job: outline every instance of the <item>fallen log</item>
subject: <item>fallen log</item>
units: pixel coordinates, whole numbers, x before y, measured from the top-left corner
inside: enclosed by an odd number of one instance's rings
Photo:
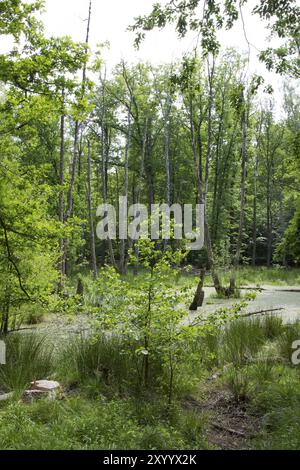
[[[265,291],[269,290],[262,287],[251,287],[241,286],[239,287],[235,287],[235,290],[248,290],[261,291]],[[213,288],[216,286],[212,285],[205,285],[204,288]]]
[[[259,287],[243,286],[238,286],[234,288],[237,290],[245,290],[262,291],[281,292],[287,292],[296,293],[300,293],[300,289],[275,289],[277,288],[271,289],[267,289],[263,287]],[[214,285],[204,285],[204,288],[214,288]]]
[[[223,425],[216,423],[212,423],[212,426],[217,429],[221,431],[224,431],[228,433],[236,435],[240,437],[245,438],[247,437],[245,433],[241,431],[236,430],[231,428],[226,427]]]
[[[253,316],[251,315],[264,314],[271,313],[277,311],[282,311],[285,309],[282,307],[280,308],[276,308],[264,310],[262,310],[254,312],[249,312],[245,314],[240,315],[239,318],[243,318]]]
[[[300,289],[275,289],[276,292],[287,292],[296,293],[300,293]]]
[[[282,311],[285,309],[283,308],[276,308],[272,309],[262,310],[254,312],[250,312],[243,314],[238,315],[235,319],[246,318],[255,315],[261,314],[263,315],[278,311]],[[196,322],[192,323],[187,326],[191,327],[196,327],[206,323],[207,321],[207,319],[200,319]]]

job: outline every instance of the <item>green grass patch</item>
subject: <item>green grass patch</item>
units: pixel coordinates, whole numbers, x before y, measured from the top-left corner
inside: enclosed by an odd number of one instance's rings
[[[168,410],[162,405],[158,403],[148,404],[148,410],[142,409],[137,413],[137,404],[129,400],[86,400],[80,397],[74,397],[59,401],[39,401],[30,406],[14,402],[0,410],[0,448],[4,450],[8,449],[21,450],[89,450],[144,449],[148,450],[165,449],[204,449],[208,447],[205,437],[205,421],[189,412],[178,409]]]
[[[53,371],[53,348],[46,340],[45,336],[34,333],[12,333],[5,337],[6,351],[6,365],[0,365],[0,389],[7,391],[21,391],[28,387],[31,381],[49,377]]]
[[[240,267],[236,273],[236,277],[237,285],[242,286],[252,285],[255,286],[269,285],[290,286],[295,286],[300,285],[300,269],[295,268],[269,267],[271,268],[263,267],[252,267]],[[223,282],[229,282],[230,276],[229,272],[222,275],[221,276]]]

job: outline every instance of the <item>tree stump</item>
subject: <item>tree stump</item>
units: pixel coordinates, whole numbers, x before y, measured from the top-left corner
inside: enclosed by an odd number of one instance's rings
[[[82,297],[84,292],[84,285],[82,280],[80,277],[78,278],[77,289],[76,293],[77,295]]]
[[[205,297],[205,293],[203,289],[205,277],[205,273],[207,272],[203,268],[200,272],[200,278],[196,292],[193,301],[190,306],[189,309],[191,311],[195,311],[200,307],[203,305],[204,297]]]

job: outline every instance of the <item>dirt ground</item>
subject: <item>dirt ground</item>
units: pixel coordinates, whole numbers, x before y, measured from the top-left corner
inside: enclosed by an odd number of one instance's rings
[[[236,402],[230,394],[225,389],[213,388],[209,388],[209,383],[207,386],[206,400],[198,400],[192,397],[187,397],[182,405],[187,409],[193,410],[202,413],[208,414],[207,438],[210,445],[215,448],[223,450],[244,450],[252,448],[252,441],[257,435],[261,426],[261,417],[255,415],[247,409],[247,404],[242,402]]]

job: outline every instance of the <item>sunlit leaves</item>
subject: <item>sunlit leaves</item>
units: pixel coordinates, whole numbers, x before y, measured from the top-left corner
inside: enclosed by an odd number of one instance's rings
[[[185,36],[189,30],[199,31],[203,55],[218,54],[220,47],[216,33],[223,28],[231,29],[241,16],[241,11],[248,0],[239,2],[239,8],[235,0],[226,0],[222,2],[211,0],[200,6],[200,0],[188,1],[176,1],[172,0],[165,5],[155,4],[150,15],[136,18],[135,24],[129,28],[136,33],[135,43],[138,47],[145,36],[145,31],[150,31],[157,27],[163,28],[170,23],[175,23],[175,29],[180,37]],[[281,74],[288,74],[294,76],[299,76],[299,37],[300,9],[295,0],[259,0],[252,11],[262,19],[266,21],[273,35],[286,41],[280,48],[269,48],[259,54],[259,58],[266,64],[268,69],[272,69]]]

